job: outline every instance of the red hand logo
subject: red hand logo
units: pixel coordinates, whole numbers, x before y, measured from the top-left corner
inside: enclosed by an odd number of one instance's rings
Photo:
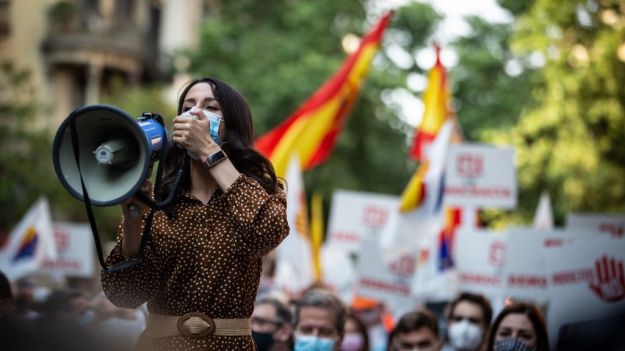
[[[596,268],[594,282],[588,286],[602,299],[608,302],[617,302],[625,298],[625,277],[623,265],[623,261],[618,261],[614,258],[609,259],[605,256],[595,262],[595,270]]]

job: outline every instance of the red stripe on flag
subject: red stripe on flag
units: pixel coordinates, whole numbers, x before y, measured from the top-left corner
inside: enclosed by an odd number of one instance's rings
[[[355,64],[365,49],[372,45],[378,46],[383,33],[392,17],[393,11],[381,18],[376,27],[363,38],[357,51],[349,56],[336,74],[332,77],[286,120],[276,127],[258,138],[255,143],[255,148],[269,159],[281,139],[295,122],[301,118],[311,118],[315,117],[314,111],[337,96],[346,84],[352,84],[347,79],[354,68]],[[311,168],[326,160],[334,146],[345,119],[357,97],[358,88],[352,93],[347,95],[341,103],[341,107],[333,120],[333,124],[329,131],[321,140],[311,159],[304,168]]]

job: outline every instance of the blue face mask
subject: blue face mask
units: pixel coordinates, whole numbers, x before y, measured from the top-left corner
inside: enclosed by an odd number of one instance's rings
[[[325,338],[320,338],[312,336],[295,336],[295,342],[294,351],[332,351],[334,346],[335,341],[331,339]]]
[[[223,143],[219,135],[219,131],[220,125],[222,118],[217,114],[210,111],[205,110],[201,110],[209,121],[209,134],[216,144],[222,147]],[[197,117],[189,112],[199,110],[195,107],[194,107],[180,115],[183,117],[195,118]],[[190,152],[187,152],[190,157],[194,159],[199,159],[196,155]]]
[[[209,111],[203,110],[203,112],[209,121],[209,133],[212,139],[220,146],[222,146],[223,142],[220,137],[219,134],[219,129],[222,118],[217,114]]]

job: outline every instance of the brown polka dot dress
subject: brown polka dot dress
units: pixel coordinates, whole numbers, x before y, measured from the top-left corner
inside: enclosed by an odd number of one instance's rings
[[[143,263],[114,273],[102,272],[102,286],[107,297],[119,307],[134,308],[147,301],[148,310],[154,313],[179,316],[189,312],[202,312],[213,318],[238,319],[251,317],[253,310],[261,272],[261,258],[277,246],[286,236],[289,230],[286,217],[286,197],[282,188],[270,196],[255,179],[242,175],[223,193],[218,188],[206,205],[185,191],[180,195],[175,206],[176,218],[171,219],[162,211],[157,211],[153,218],[151,239],[146,243]],[[144,333],[138,340],[137,350],[255,350],[251,336],[208,336],[200,338],[193,338],[180,335],[160,338],[148,338]],[[114,264],[125,260],[121,252],[122,225],[120,225],[118,243],[107,259],[107,264]]]

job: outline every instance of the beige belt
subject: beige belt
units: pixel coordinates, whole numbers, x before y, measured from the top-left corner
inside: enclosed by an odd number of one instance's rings
[[[247,336],[251,335],[251,326],[249,318],[243,319],[213,319],[204,313],[196,312],[191,312],[181,316],[154,314],[156,313],[149,313],[144,334],[151,338],[157,338],[181,335],[198,338],[210,335],[223,336]]]

